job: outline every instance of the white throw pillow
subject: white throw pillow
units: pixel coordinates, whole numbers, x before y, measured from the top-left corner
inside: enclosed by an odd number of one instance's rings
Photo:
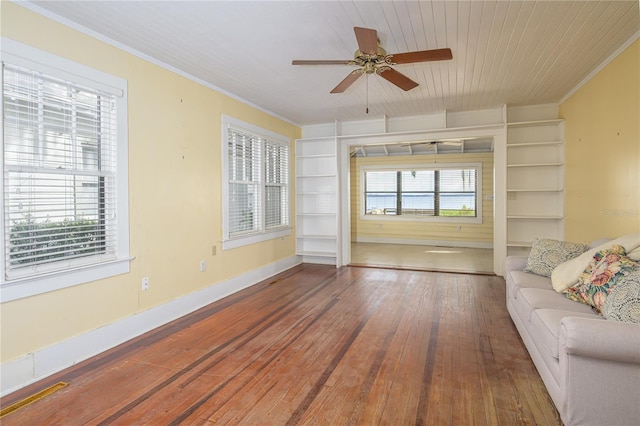
[[[628,257],[638,262],[640,254],[640,233],[627,235],[613,240],[608,241],[584,253],[577,257],[559,265],[552,271],[551,279],[554,290],[560,293],[573,286],[578,282],[578,277],[586,268],[596,252],[609,248],[614,245],[620,245],[624,247]]]

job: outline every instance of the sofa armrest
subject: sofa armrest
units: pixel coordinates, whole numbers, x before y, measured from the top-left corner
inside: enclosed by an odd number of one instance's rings
[[[561,320],[559,334],[559,372],[557,380],[559,387],[560,400],[557,406],[563,422],[567,425],[595,426],[608,425],[640,425],[640,324],[629,323],[582,317],[566,317]]]
[[[569,355],[575,355],[587,358],[594,358],[617,362],[640,364],[640,324],[613,321],[570,316],[562,319],[560,327],[559,337],[560,351],[564,351]]]
[[[522,271],[527,264],[528,256],[508,256],[505,261],[505,269],[507,273],[515,270]]]

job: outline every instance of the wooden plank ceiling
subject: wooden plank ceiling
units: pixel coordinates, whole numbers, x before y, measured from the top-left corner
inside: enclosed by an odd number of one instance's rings
[[[200,1],[196,2],[172,1],[27,1],[20,4],[126,49],[299,125],[374,118],[416,116],[441,112],[491,109],[505,105],[532,105],[558,102],[613,55],[638,37],[640,30],[639,1],[512,1]],[[342,65],[322,66],[292,66],[292,59],[352,59],[357,46],[353,26],[376,29],[382,47],[391,53],[450,47],[454,60],[393,66],[420,85],[406,93],[375,74],[360,79],[343,94],[328,93],[355,67]]]

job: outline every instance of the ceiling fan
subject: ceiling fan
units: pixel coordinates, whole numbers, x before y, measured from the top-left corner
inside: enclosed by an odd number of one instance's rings
[[[459,146],[463,144],[464,140],[462,139],[441,139],[443,140],[423,141],[403,143],[399,145],[404,146],[415,146],[426,145],[430,146],[439,145],[448,145]]]
[[[377,30],[359,27],[353,27],[359,48],[354,54],[354,60],[293,60],[291,65],[355,65],[361,67],[352,72],[329,93],[342,93],[349,87],[363,74],[377,74],[393,84],[406,91],[410,90],[418,86],[418,83],[392,68],[391,65],[446,60],[452,59],[452,51],[448,48],[389,54],[378,44]]]

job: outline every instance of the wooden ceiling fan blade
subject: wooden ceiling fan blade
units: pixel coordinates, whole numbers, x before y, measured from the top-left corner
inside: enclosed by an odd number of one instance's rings
[[[419,84],[402,74],[390,67],[381,67],[376,70],[376,73],[388,81],[392,83],[402,89],[406,91],[410,90],[418,86]]]
[[[459,146],[463,144],[463,141],[445,140],[441,141],[438,142],[444,145],[457,146]]]
[[[377,32],[375,29],[371,29],[359,27],[354,27],[355,34],[358,44],[360,52],[364,54],[371,55],[375,55],[378,51],[378,45]]]
[[[291,65],[349,65],[353,64],[353,60],[293,60]]]
[[[362,70],[358,69],[353,71],[334,88],[330,93],[342,93],[356,81],[362,74]]]
[[[385,57],[385,61],[390,64],[402,64],[433,61],[448,60],[453,59],[451,49],[447,48],[439,49],[409,52],[394,54],[390,54]]]

